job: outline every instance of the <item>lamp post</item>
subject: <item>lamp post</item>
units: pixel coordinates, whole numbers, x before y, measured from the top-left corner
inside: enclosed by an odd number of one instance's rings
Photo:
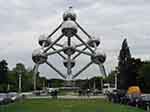
[[[18,88],[18,92],[21,93],[22,91],[22,75],[21,71],[18,71],[19,77],[18,75],[19,79],[18,82],[19,80],[18,84],[19,84]]]
[[[103,77],[101,77],[101,90],[103,90]]]
[[[118,81],[117,76],[119,72],[120,71],[116,70],[115,77],[115,89],[117,89],[117,79]]]

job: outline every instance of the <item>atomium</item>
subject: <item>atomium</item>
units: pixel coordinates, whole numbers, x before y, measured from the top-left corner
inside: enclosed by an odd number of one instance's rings
[[[35,72],[34,85],[36,84],[36,74],[40,65],[45,63],[46,64],[52,69],[56,72],[63,78],[67,80],[72,80],[76,78],[77,77],[90,66],[93,64],[97,64],[100,69],[100,71],[105,77],[106,75],[104,65],[103,65],[106,59],[106,54],[99,49],[100,43],[100,39],[90,35],[84,30],[77,21],[77,17],[72,7],[68,7],[70,8],[68,10],[64,12],[63,16],[63,20],[61,24],[50,34],[46,36],[45,35],[41,35],[39,38],[39,42],[38,42],[41,47],[40,49],[37,49],[33,51],[32,56],[33,62],[35,63],[34,70]],[[50,60],[47,60],[50,55],[55,55],[53,54],[58,54],[63,60],[63,62],[62,62],[65,68],[67,69],[65,74],[61,71],[56,67],[52,64],[51,64]],[[76,59],[82,54],[90,57],[90,61],[78,71],[75,73],[72,72],[72,68],[75,68],[76,64]],[[61,30],[61,32],[60,36],[53,38],[54,34],[59,30]],[[82,33],[86,35],[87,39],[83,38],[80,37],[78,30],[80,30],[80,33]],[[73,39],[73,38],[77,38],[75,39],[79,41],[78,42],[74,42]],[[66,41],[60,41],[62,39]],[[36,87],[36,86],[33,87],[37,88]]]

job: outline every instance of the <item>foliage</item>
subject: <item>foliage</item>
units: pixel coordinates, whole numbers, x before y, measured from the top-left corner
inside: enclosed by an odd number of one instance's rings
[[[82,88],[83,89],[99,89],[99,91],[102,87],[101,88],[101,83],[102,77],[93,77],[89,79],[79,79],[75,81],[75,86],[78,87]]]
[[[150,62],[143,62],[142,66],[141,67],[138,71],[139,75],[138,74],[137,80],[138,84],[142,90],[142,92],[150,93]]]
[[[119,56],[118,71],[119,71],[118,78],[118,87],[121,89],[127,89],[129,85],[128,84],[129,79],[128,76],[130,75],[128,67],[129,66],[128,63],[131,58],[131,56],[127,41],[127,39],[123,39],[125,40],[123,41]]]
[[[142,63],[140,59],[136,59],[132,57],[131,56],[130,50],[129,49],[128,44],[126,39],[125,38],[122,44],[122,47],[120,51],[119,58],[118,69],[117,67],[118,75],[118,85],[119,89],[126,89],[127,91],[128,87],[137,85],[137,81],[136,77],[138,76],[138,69],[141,67]]]
[[[7,87],[8,75],[8,62],[7,64],[6,60],[2,60],[1,62],[0,60],[0,91],[7,91]]]

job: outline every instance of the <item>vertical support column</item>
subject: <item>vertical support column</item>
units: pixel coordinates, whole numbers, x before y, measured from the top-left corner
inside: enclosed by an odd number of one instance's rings
[[[71,69],[71,56],[72,55],[68,54],[68,62],[67,66],[68,64],[67,69],[67,79],[70,80],[72,72]],[[71,37],[67,37],[68,39],[68,47],[71,47]]]
[[[36,91],[36,74],[34,74],[34,91]]]
[[[34,91],[36,91],[36,86],[37,74],[38,72],[39,64],[36,64],[35,67],[34,71],[34,75],[33,79],[34,81]]]

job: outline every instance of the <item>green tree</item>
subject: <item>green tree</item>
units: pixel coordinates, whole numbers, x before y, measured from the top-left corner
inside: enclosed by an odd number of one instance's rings
[[[8,62],[7,64],[6,60],[2,60],[1,62],[0,60],[0,83],[3,83],[7,81],[8,67]]]
[[[140,67],[142,63],[140,59],[136,59],[132,57],[131,56],[130,50],[129,49],[128,44],[126,39],[125,38],[122,44],[122,47],[120,51],[119,57],[118,70],[118,88],[123,89],[128,89],[128,87],[137,85],[137,79],[136,79],[138,75],[138,70]]]
[[[6,60],[2,60],[1,62],[0,60],[0,91],[7,91],[7,84],[8,80],[7,82],[8,68],[8,62],[7,64]]]
[[[138,72],[139,74],[137,78],[138,85],[139,85],[142,91],[142,92],[147,93],[149,93],[150,91],[150,62],[146,61],[148,62],[143,62],[143,63]]]
[[[123,41],[119,56],[118,71],[119,71],[118,78],[118,88],[123,89],[127,89],[128,87],[128,79],[129,81],[128,77],[130,74],[128,72],[128,68],[127,70],[128,66],[128,62],[131,58],[131,54],[128,46],[127,39],[123,39],[125,40]]]
[[[116,72],[118,71],[114,70],[112,71],[111,71],[107,77],[105,79],[106,82],[111,84],[115,84],[115,75],[118,73]]]

